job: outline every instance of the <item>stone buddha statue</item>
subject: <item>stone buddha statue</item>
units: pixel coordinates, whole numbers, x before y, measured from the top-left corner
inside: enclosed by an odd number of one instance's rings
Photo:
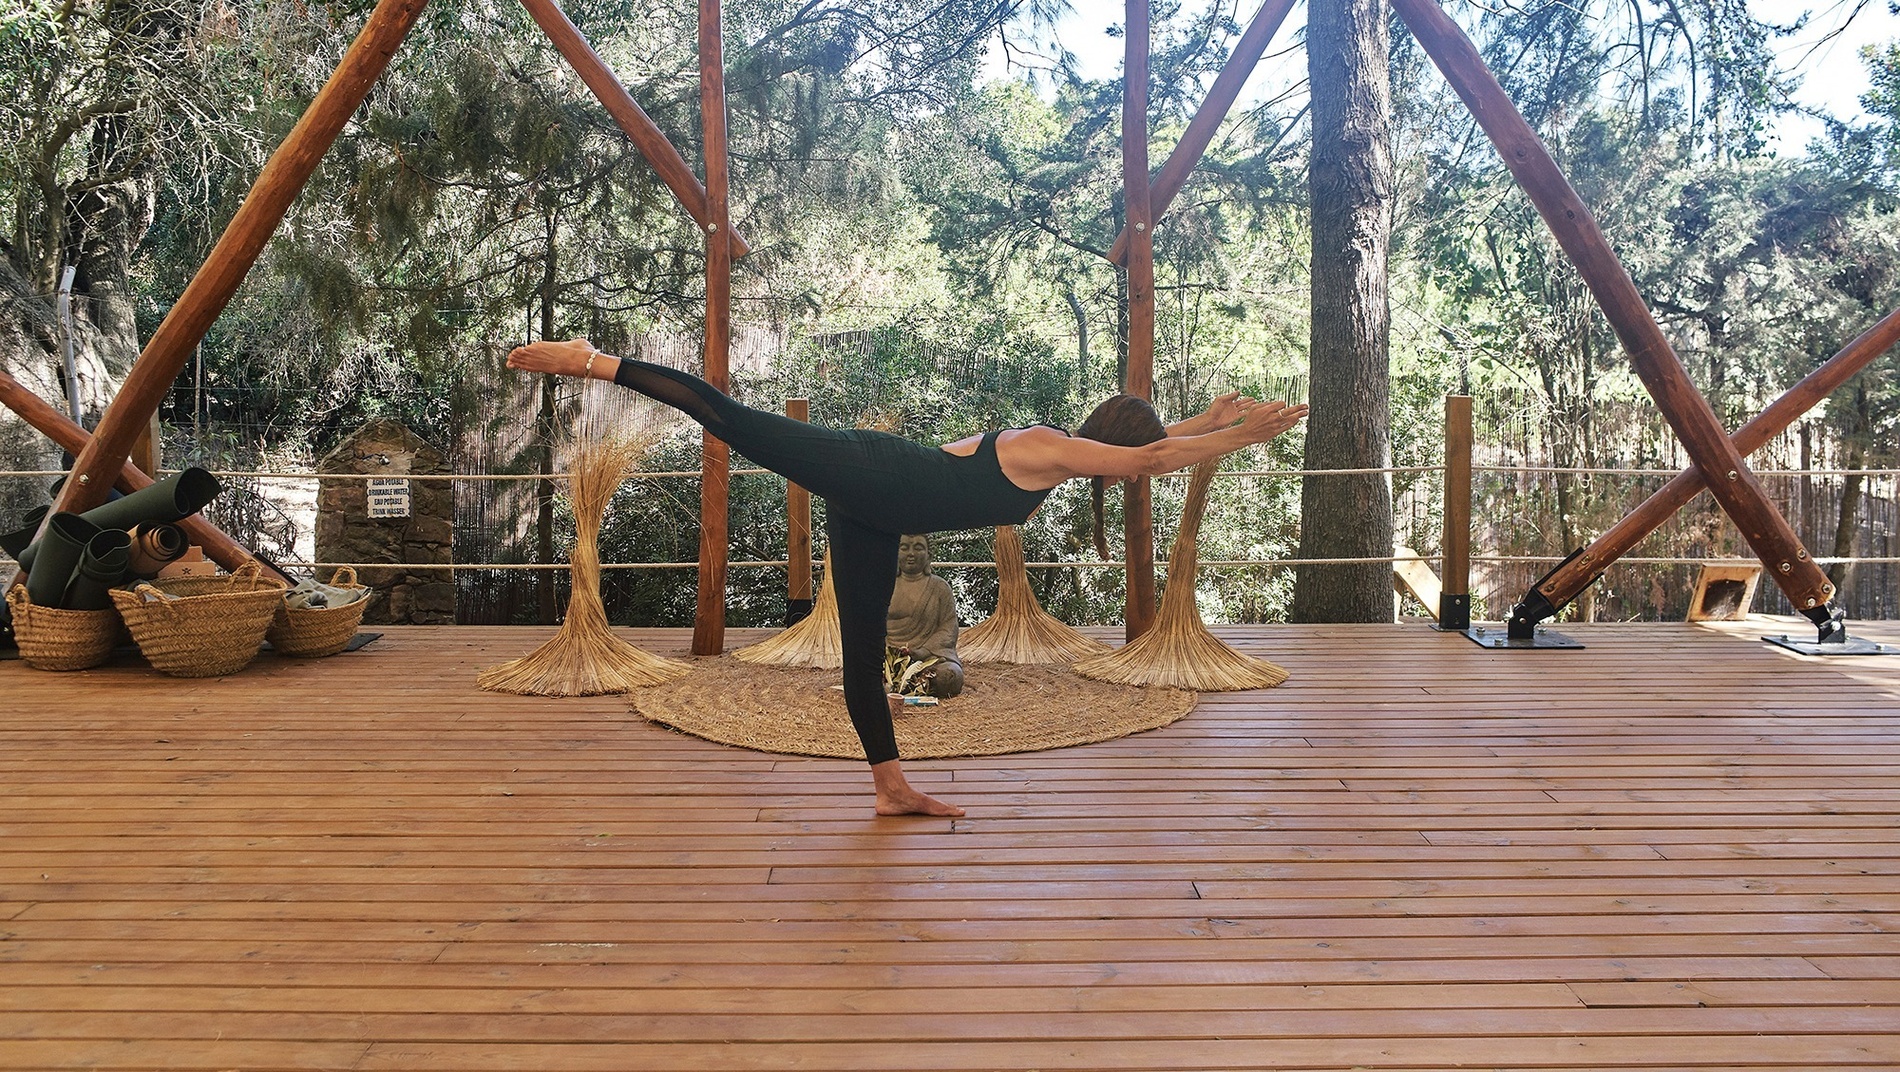
[[[965,677],[956,650],[958,623],[953,593],[945,581],[931,572],[929,541],[924,535],[905,535],[899,543],[899,571],[887,616],[887,647],[908,652],[919,658],[935,657],[941,661],[923,672],[931,679],[926,691],[933,696],[950,697],[962,692]]]

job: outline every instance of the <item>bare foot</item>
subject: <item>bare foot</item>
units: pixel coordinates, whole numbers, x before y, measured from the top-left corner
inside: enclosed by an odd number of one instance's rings
[[[908,782],[897,759],[872,765],[876,796],[876,814],[883,816],[919,815],[949,817],[960,817],[966,814],[964,809],[945,803],[914,789]]]
[[[548,373],[567,376],[583,376],[587,374],[589,357],[597,352],[586,339],[566,341],[542,340],[514,348],[506,359],[508,367],[523,371]]]

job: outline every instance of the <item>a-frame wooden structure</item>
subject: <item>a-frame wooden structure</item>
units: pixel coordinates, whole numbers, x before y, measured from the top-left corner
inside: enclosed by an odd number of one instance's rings
[[[1845,636],[1830,584],[1743,461],[1746,452],[1832,390],[1804,380],[1782,403],[1730,438],[1694,385],[1588,210],[1464,34],[1433,0],[1391,0],[1392,6],[1479,122],[1588,284],[1650,393],[1696,464],[1676,493],[1685,503],[1698,484],[1709,488],[1793,604],[1818,623],[1823,640]],[[75,465],[55,509],[81,512],[105,500],[139,435],[202,336],[230,298],[322,156],[412,27],[426,0],[381,0],[331,78],[265,168],[214,249],[151,339]],[[1125,0],[1124,184],[1127,225],[1111,256],[1129,272],[1128,392],[1146,397],[1152,393],[1154,330],[1153,226],[1191,172],[1291,5],[1291,0],[1267,0],[1247,29],[1203,105],[1161,171],[1151,178],[1147,159],[1148,1]],[[705,378],[726,388],[731,258],[746,251],[727,218],[725,114],[719,0],[700,0],[699,40],[706,175],[703,186],[552,0],[522,2],[655,168],[708,238]],[[721,651],[727,555],[726,493],[729,462],[724,445],[707,437],[703,484],[698,615],[693,650],[706,655]],[[1128,500],[1128,631],[1135,636],[1152,624],[1155,605],[1150,504],[1144,482]],[[1842,380],[1894,342],[1900,324],[1890,315],[1828,366]],[[1573,584],[1568,600],[1621,551],[1613,541],[1542,584],[1554,596]]]

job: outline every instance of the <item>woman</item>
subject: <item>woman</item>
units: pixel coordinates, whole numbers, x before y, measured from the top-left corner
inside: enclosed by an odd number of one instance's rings
[[[1236,393],[1223,395],[1198,417],[1165,427],[1145,400],[1119,394],[1100,405],[1073,435],[1047,425],[988,432],[934,448],[882,432],[828,429],[744,406],[695,376],[670,368],[602,353],[584,339],[534,342],[511,351],[507,364],[524,371],[609,380],[682,411],[738,453],[825,499],[834,592],[839,606],[845,703],[872,770],[878,815],[962,816],[964,811],[913,789],[901,769],[882,674],[887,610],[895,583],[900,535],[1022,523],[1057,485],[1076,477],[1096,478],[1095,501],[1099,531],[1103,482],[1172,472],[1278,436],[1303,418],[1307,407],[1255,402]]]

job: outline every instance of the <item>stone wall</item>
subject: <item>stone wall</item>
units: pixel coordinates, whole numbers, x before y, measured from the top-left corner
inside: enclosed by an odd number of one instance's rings
[[[416,569],[416,565],[453,563],[452,494],[445,480],[406,480],[407,516],[371,516],[368,479],[330,479],[331,474],[355,474],[392,479],[447,473],[443,455],[396,421],[384,419],[365,424],[318,463],[319,485],[315,545],[316,561],[355,564],[359,581],[375,590],[363,621],[376,624],[454,624],[456,617],[454,577],[448,569]],[[386,493],[384,503],[400,501],[400,484]]]

